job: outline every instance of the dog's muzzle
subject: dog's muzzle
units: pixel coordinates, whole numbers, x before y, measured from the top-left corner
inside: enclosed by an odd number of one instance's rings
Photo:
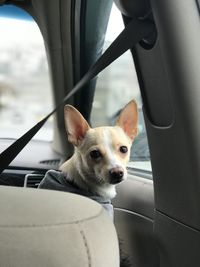
[[[109,170],[109,174],[110,184],[115,184],[120,183],[123,179],[124,175],[124,171],[122,167],[114,167],[116,168],[111,168],[113,169]]]

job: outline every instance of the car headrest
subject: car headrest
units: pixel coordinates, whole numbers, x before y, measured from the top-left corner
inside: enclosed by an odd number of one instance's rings
[[[47,190],[7,187],[0,186],[0,258],[1,266],[30,267],[40,266],[57,267],[63,266],[84,267],[88,266],[103,267],[107,266],[112,267],[119,266],[119,254],[117,237],[113,223],[102,206],[95,202],[85,197],[69,193],[59,192]]]

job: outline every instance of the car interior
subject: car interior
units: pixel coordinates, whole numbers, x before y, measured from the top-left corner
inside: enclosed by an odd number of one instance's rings
[[[111,12],[114,5],[122,18],[125,28],[134,18],[149,25],[153,30],[130,49],[129,60],[136,74],[128,67],[120,66],[115,78],[114,84],[120,84],[118,94],[113,90],[114,94],[110,96],[107,89],[109,85],[103,73],[89,82],[75,94],[68,99],[67,103],[76,107],[91,125],[95,124],[104,112],[108,113],[106,122],[113,124],[123,104],[112,104],[116,102],[124,103],[135,94],[126,95],[123,83],[133,91],[134,82],[120,83],[117,77],[129,75],[138,80],[139,102],[139,126],[146,131],[139,132],[132,149],[130,166],[128,165],[128,179],[117,186],[117,195],[112,201],[114,208],[114,225],[94,201],[64,193],[36,189],[48,170],[58,170],[59,166],[73,154],[73,147],[67,141],[62,108],[57,111],[52,120],[53,136],[52,141],[32,140],[0,175],[0,214],[0,266],[119,266],[118,241],[120,249],[130,262],[127,266],[148,267],[193,267],[200,266],[199,246],[200,242],[200,189],[199,185],[200,173],[199,163],[200,155],[200,124],[199,120],[200,108],[199,72],[200,68],[200,58],[198,54],[200,42],[199,0],[170,0],[166,1],[144,0],[61,0],[57,1],[35,0],[0,0],[0,17],[10,7],[18,14],[23,11],[37,23],[44,43],[48,65],[53,106],[43,116],[60,103],[88,71],[106,49],[104,45]],[[18,138],[0,137],[0,152],[2,152]],[[2,112],[1,101],[1,56],[0,59],[0,116]],[[102,80],[102,88],[97,84]],[[133,28],[132,35],[136,34]]]

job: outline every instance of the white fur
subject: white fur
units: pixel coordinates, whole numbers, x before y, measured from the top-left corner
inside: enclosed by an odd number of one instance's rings
[[[111,170],[112,168],[121,167],[124,171],[124,177],[123,177],[125,180],[127,175],[125,166],[120,162],[116,155],[116,151],[115,153],[112,142],[112,137],[108,129],[104,129],[103,132],[103,136],[104,144],[106,151],[109,162],[108,169]]]
[[[103,132],[103,136],[104,144],[109,162],[108,169],[111,169],[116,167],[120,167],[124,168],[124,167],[121,163],[116,156],[116,154],[113,148],[112,142],[112,138],[109,130],[108,129],[104,129]]]
[[[59,168],[65,173],[81,188],[105,197],[112,198],[116,195],[115,185],[110,184],[109,177],[111,169],[119,167],[124,170],[124,174],[123,179],[125,179],[127,175],[126,164],[129,158],[129,154],[123,156],[121,155],[118,147],[120,142],[130,148],[132,142],[137,132],[137,106],[134,101],[130,101],[121,112],[116,125],[113,131],[112,127],[106,127],[90,128],[87,122],[80,113],[80,112],[70,105],[65,105],[65,122],[68,135],[68,140],[76,147],[73,156]],[[87,153],[94,142],[90,142],[95,138],[97,144],[103,145],[105,152],[105,159],[100,162],[96,162],[89,158]],[[102,183],[98,183],[98,178],[101,177]],[[95,175],[96,180],[93,180],[93,175]],[[115,131],[119,132],[119,137]]]

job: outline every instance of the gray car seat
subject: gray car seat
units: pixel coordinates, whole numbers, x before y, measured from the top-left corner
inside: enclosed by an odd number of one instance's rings
[[[28,267],[46,267],[59,267],[63,266],[76,267],[83,267],[88,266],[103,267],[107,266],[111,267],[115,267],[119,266],[119,262],[118,241],[113,223],[102,206],[95,202],[87,198],[75,194],[44,190],[39,190],[23,188],[5,187],[1,186],[0,191],[0,266]]]

